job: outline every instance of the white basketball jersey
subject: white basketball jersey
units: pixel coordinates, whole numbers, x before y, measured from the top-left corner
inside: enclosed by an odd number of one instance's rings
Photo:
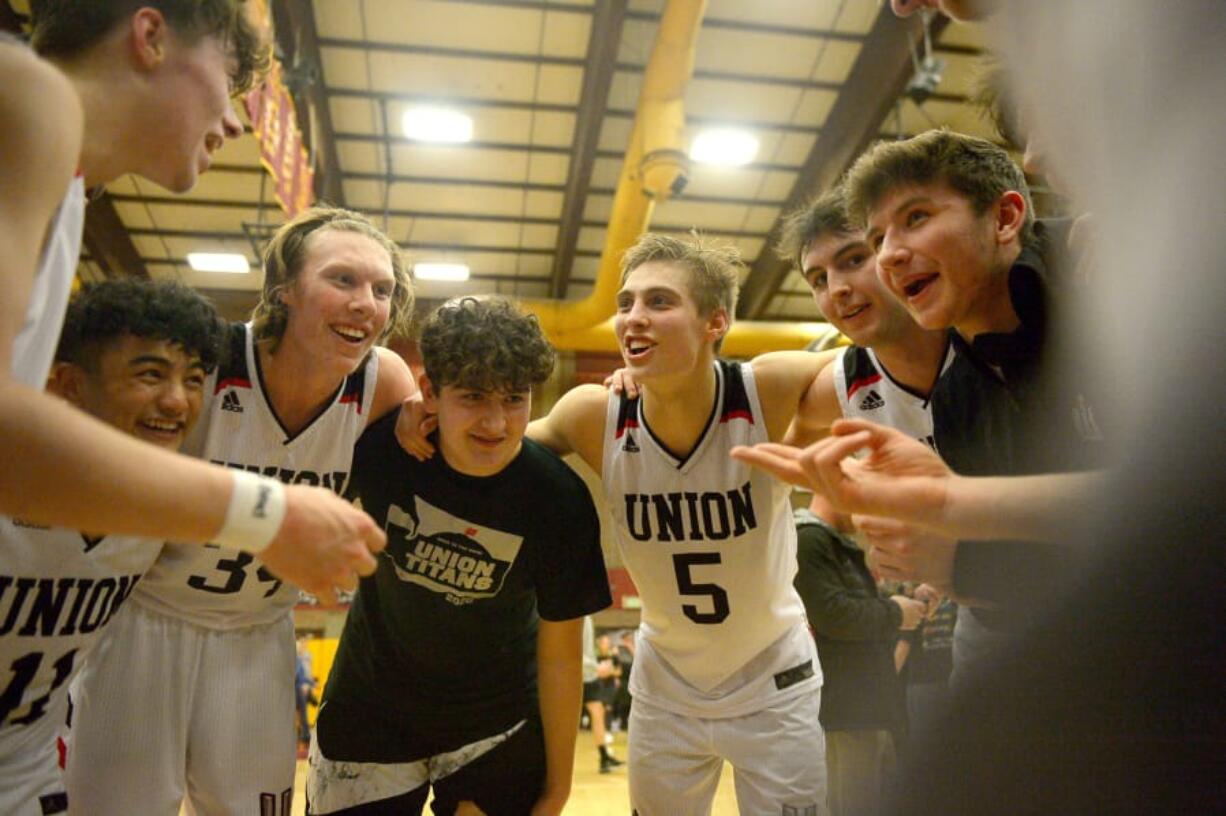
[[[859,418],[897,429],[935,448],[931,405],[927,397],[915,394],[893,380],[871,349],[852,345],[834,360],[834,380],[843,417]],[[951,345],[947,350],[941,369],[942,374],[953,359],[954,352]]]
[[[211,396],[184,451],[209,461],[277,478],[286,483],[320,486],[342,493],[347,482],[355,443],[365,428],[375,390],[378,356],[372,352],[367,361],[341,383],[331,402],[305,429],[293,436],[286,433],[270,405],[263,386],[250,325],[236,324],[231,329],[228,354],[205,386]],[[269,623],[286,614],[298,599],[298,589],[279,580],[257,563],[251,554],[227,548],[169,543],[133,597],[142,607],[210,628],[229,629]]]
[[[84,179],[79,175],[73,179],[49,229],[31,291],[24,323],[14,341],[11,371],[17,380],[40,390],[44,387],[58,343],[73,280],[79,259],[85,213]]]
[[[58,730],[66,720],[68,686],[110,620],[157,557],[162,542],[114,536],[92,539],[74,531],[34,526],[0,516],[0,769],[18,753],[52,750]]]
[[[805,611],[792,583],[796,570],[796,535],[789,502],[790,487],[761,471],[731,459],[731,447],[769,441],[750,365],[718,361],[715,406],[694,406],[694,410],[711,412],[707,426],[690,455],[679,459],[656,441],[642,415],[641,401],[611,393],[604,437],[603,482],[621,555],[641,598],[640,659],[636,659],[632,694],[643,694],[662,707],[699,716],[735,716],[732,707],[760,708],[766,702],[759,690],[749,702],[737,694],[756,678],[738,677],[732,689],[725,683],[750,664],[770,682],[775,672],[794,669],[813,652],[804,629]],[[779,690],[795,686],[798,675],[777,679]],[[800,680],[821,676],[815,664]]]

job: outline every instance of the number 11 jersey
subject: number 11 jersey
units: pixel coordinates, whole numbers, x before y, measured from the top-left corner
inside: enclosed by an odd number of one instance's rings
[[[322,486],[343,494],[351,467],[354,446],[364,430],[375,391],[378,357],[373,351],[367,361],[345,379],[317,417],[295,435],[287,432],[274,412],[266,394],[250,326],[238,323],[230,327],[227,353],[205,387],[211,396],[203,409],[196,429],[185,445],[184,452],[218,464],[262,474],[290,484]],[[213,629],[226,630],[271,623],[287,613],[298,600],[299,588],[279,581],[247,553],[227,548],[167,543],[160,558],[133,593],[133,601],[144,608]]]
[[[603,482],[621,555],[641,598],[640,654],[636,659],[632,693],[669,710],[696,716],[729,717],[759,709],[777,692],[795,693],[820,682],[820,670],[812,658],[803,605],[792,585],[797,568],[796,535],[789,502],[790,486],[730,458],[731,447],[769,441],[750,364],[716,361],[717,390],[714,404],[692,406],[709,414],[707,425],[692,450],[682,457],[670,452],[654,437],[643,416],[641,400],[611,393],[604,437]]]

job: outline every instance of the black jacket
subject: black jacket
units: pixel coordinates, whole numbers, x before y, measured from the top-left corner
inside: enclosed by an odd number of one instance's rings
[[[880,597],[865,564],[863,551],[808,511],[798,511],[798,572],[794,583],[804,604],[815,638],[824,677],[820,714],[821,723],[826,730],[886,729],[895,730],[901,726],[901,685],[894,667],[893,653],[903,613],[896,603]]]

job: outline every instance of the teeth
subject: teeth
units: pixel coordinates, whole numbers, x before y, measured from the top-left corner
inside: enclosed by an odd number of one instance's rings
[[[143,424],[155,430],[172,432],[177,431],[179,427],[179,423],[170,421],[150,420],[146,420]]]
[[[355,340],[364,340],[366,336],[366,332],[356,329],[341,326],[337,326],[333,329],[338,333],[347,338]]]

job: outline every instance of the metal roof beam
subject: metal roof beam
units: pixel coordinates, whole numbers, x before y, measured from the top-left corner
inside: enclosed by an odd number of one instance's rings
[[[833,186],[864,149],[877,139],[883,124],[913,73],[909,35],[916,23],[897,19],[887,5],[880,12],[804,166],[799,171],[793,188],[767,238],[766,247],[753,264],[741,291],[737,316],[742,319],[760,319],[790,269],[790,262],[778,258],[771,249],[780,239],[783,216],[799,207],[812,196]],[[948,21],[943,15],[933,20],[932,35],[935,40]]]
[[[601,128],[608,102],[608,96],[620,43],[622,26],[628,0],[597,0],[597,8],[591,22],[584,78],[572,145],[572,150],[551,274],[551,297],[564,298],[590,184]]]
[[[148,279],[150,275],[126,228],[114,207],[113,196],[106,194],[87,205],[83,236],[83,243],[93,260],[108,278],[134,277]]]

